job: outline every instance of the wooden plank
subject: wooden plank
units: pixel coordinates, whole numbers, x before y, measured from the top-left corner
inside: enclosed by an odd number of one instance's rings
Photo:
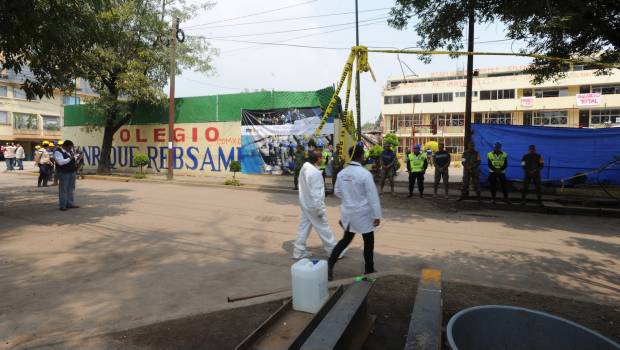
[[[362,281],[352,284],[347,288],[342,296],[308,338],[301,348],[303,350],[351,349],[357,337],[360,337],[360,330],[363,329],[364,322],[368,322],[367,303],[367,297],[374,283],[367,281]]]
[[[405,347],[405,350],[437,350],[441,349],[441,331],[442,309],[441,286],[441,271],[434,269],[423,269],[421,275],[419,283]]]

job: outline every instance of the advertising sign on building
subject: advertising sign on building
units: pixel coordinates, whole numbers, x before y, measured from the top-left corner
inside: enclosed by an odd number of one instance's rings
[[[311,140],[318,145],[327,148],[332,144],[334,129],[333,118],[330,117],[322,129],[322,136],[317,138],[313,136],[321,121],[322,112],[320,108],[294,108],[263,110],[243,110],[241,124],[241,143],[242,165],[245,173],[258,173],[279,175],[294,172],[294,154],[296,145],[301,145],[307,149]]]
[[[601,104],[602,100],[602,94],[600,93],[585,93],[581,94],[577,94],[576,97],[576,102],[577,106],[596,106]]]
[[[533,96],[525,96],[521,98],[521,105],[524,107],[533,107],[535,99],[535,97]]]

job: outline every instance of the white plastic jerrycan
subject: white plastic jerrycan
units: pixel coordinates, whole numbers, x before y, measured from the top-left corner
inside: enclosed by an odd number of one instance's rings
[[[328,298],[328,270],[327,261],[323,260],[317,260],[301,259],[291,266],[293,299],[293,309],[299,311],[314,313],[318,312]]]

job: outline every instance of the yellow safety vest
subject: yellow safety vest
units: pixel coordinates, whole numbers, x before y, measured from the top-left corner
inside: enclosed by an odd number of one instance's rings
[[[324,170],[326,168],[327,160],[330,155],[330,152],[328,151],[323,151],[322,154],[322,159],[319,168],[320,170]]]
[[[489,162],[494,168],[499,169],[504,166],[505,163],[507,158],[507,153],[503,152],[502,153],[498,155],[492,151],[487,154],[487,157]],[[506,171],[502,171],[503,174]]]
[[[427,158],[426,154],[425,153],[421,153],[417,155],[414,153],[410,153],[409,155],[410,171],[413,172],[422,172],[424,168],[424,162]]]

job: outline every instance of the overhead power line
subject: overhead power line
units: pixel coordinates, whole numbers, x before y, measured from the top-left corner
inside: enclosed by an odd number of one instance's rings
[[[280,11],[286,9],[300,6],[304,5],[318,1],[319,0],[311,0],[307,1],[282,7],[264,11],[249,14],[225,19],[198,25],[191,26],[185,27],[187,29],[198,26],[215,24],[220,23],[227,22],[239,19],[251,17],[269,13]]]
[[[261,21],[247,22],[232,24],[216,25],[212,26],[208,24],[200,25],[194,25],[185,28],[188,29],[197,30],[198,28],[203,29],[219,28],[228,27],[232,27],[257,24],[292,21],[304,19],[319,18],[338,16],[350,14],[355,14],[354,10],[349,12],[332,13],[316,15],[297,17],[283,18],[268,20]],[[359,11],[359,13],[377,12],[390,9],[389,7],[387,8],[379,8]]]
[[[357,22],[349,22],[345,23],[330,25],[293,29],[278,31],[258,33],[251,33],[234,35],[226,36],[218,36],[210,37],[207,39],[222,39],[243,37],[252,36],[258,36],[278,34],[306,31],[320,29],[337,27],[348,26],[355,24]],[[374,21],[387,19],[387,17],[378,17],[365,20],[359,21],[359,23],[365,23]]]
[[[246,47],[238,48],[222,52],[225,54],[229,54],[234,52],[241,51],[258,47],[265,45],[273,45],[285,43],[293,40],[315,36],[323,35],[335,32],[343,31],[356,28],[352,25],[347,27],[328,31],[303,35],[289,38],[272,42],[260,42],[239,40],[223,39],[214,39],[217,40],[236,42],[253,43],[258,45]],[[350,50],[350,47],[341,47],[337,48],[333,47],[322,47],[306,46],[309,48],[315,48],[335,50]],[[382,24],[384,21],[378,21],[380,22],[368,23],[360,25],[360,27],[364,27],[373,25]],[[298,45],[295,47],[307,47],[302,45]]]

